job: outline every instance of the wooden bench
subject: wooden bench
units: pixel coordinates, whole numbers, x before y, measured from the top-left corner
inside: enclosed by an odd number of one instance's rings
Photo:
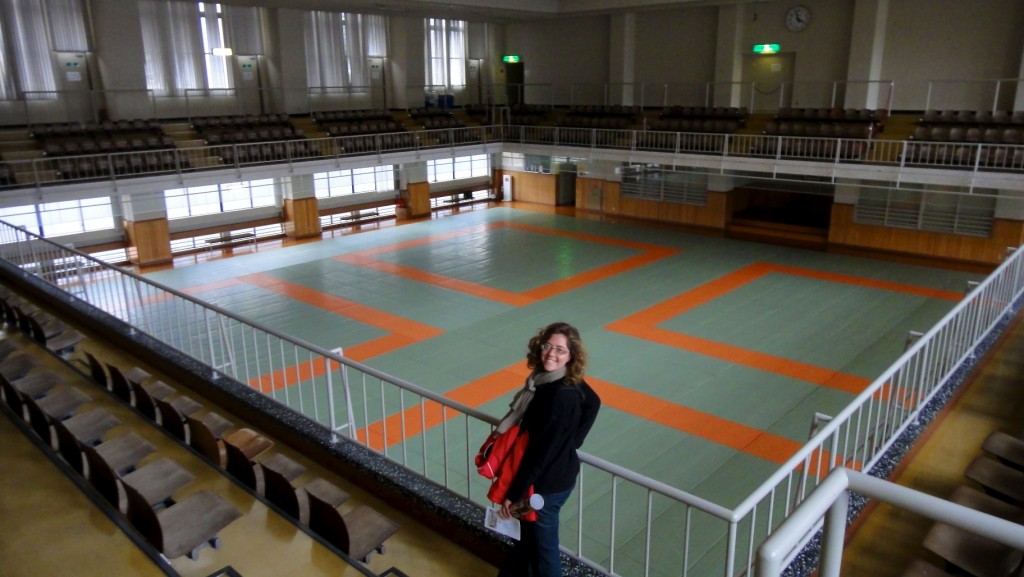
[[[58,420],[66,420],[82,405],[90,401],[89,397],[76,387],[65,386],[47,394],[37,400],[27,396],[23,397],[28,414],[31,427],[48,446],[56,447],[53,433],[51,431],[52,422]]]
[[[129,404],[134,404],[134,398],[133,393],[136,386],[152,377],[147,371],[138,367],[133,367],[126,371],[122,371],[117,365],[111,364],[107,364],[107,370],[109,377],[109,389],[120,399]]]
[[[987,493],[994,494],[1014,503],[1024,503],[1024,472],[1008,466],[991,457],[980,455],[974,459],[965,471],[965,476],[970,479],[979,483]]]
[[[221,233],[218,237],[207,239],[203,241],[209,251],[216,249],[232,248],[236,246],[241,246],[247,244],[252,244],[258,251],[258,245],[255,233]]]
[[[87,477],[90,482],[112,505],[121,509],[121,503],[118,479],[131,472],[142,459],[156,451],[156,447],[133,431],[117,436],[95,447],[83,447],[88,467]]]
[[[158,424],[180,440],[187,443],[189,438],[186,423],[186,416],[193,414],[201,409],[202,405],[198,402],[185,395],[181,395],[168,399],[154,399],[159,415]]]
[[[174,559],[184,555],[193,560],[198,559],[198,550],[207,545],[216,549],[220,546],[219,532],[243,514],[212,490],[206,489],[190,495],[167,508],[156,511],[139,491],[130,485],[124,484],[128,505],[128,519],[149,542],[168,559]]]
[[[29,355],[24,354],[20,355],[14,355],[9,357],[0,363],[0,374],[8,380],[12,382],[23,377],[33,368],[38,367],[38,362]]]
[[[12,381],[0,373],[0,388],[9,407],[16,413],[27,419],[23,409],[25,405],[25,397],[32,399],[38,399],[48,393],[62,381],[60,375],[48,370],[33,371],[20,378]]]

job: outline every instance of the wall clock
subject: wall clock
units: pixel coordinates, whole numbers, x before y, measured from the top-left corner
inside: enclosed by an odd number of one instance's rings
[[[811,13],[810,9],[802,5],[798,5],[793,7],[787,12],[785,22],[787,29],[793,32],[798,32],[804,30],[809,26],[811,19]]]

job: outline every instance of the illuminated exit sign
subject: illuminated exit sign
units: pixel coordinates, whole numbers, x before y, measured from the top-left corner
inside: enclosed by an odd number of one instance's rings
[[[779,52],[780,48],[780,44],[758,44],[753,46],[753,53],[760,54],[773,54]]]
[[[520,57],[517,55],[504,55],[501,60],[505,63],[516,63],[520,62]]]

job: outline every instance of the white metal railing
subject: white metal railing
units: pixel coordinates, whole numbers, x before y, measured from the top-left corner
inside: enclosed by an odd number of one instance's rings
[[[736,575],[752,573],[756,549],[833,468],[842,467],[867,472],[905,429],[917,419],[919,411],[1012,310],[1024,287],[1023,251],[1017,249],[993,274],[973,288],[939,323],[915,341],[898,360],[739,506],[729,509],[587,454],[581,454],[583,466],[578,488],[564,512],[563,549],[585,563],[612,574],[628,576],[670,575]],[[0,221],[0,258],[66,291],[70,299],[85,302],[209,366],[211,379],[230,377],[311,418],[336,435],[346,437],[474,502],[484,504],[487,483],[475,473],[472,461],[476,447],[496,423],[495,418],[423,388],[233,314],[217,305],[206,303]]]
[[[899,508],[972,532],[1017,549],[1024,549],[1024,527],[1004,519],[903,487],[896,484],[845,468],[840,467],[833,470],[815,490],[760,547],[758,552],[757,577],[778,577],[786,566],[785,562],[793,549],[799,546],[809,531],[816,531],[824,516],[825,527],[819,577],[839,577],[851,492],[892,504]]]
[[[87,181],[110,180],[218,169],[237,168],[277,163],[281,164],[403,152],[419,153],[432,149],[506,142],[512,143],[689,155],[722,159],[757,158],[782,163],[795,160],[835,167],[846,164],[898,167],[899,174],[886,176],[886,180],[901,181],[902,172],[910,167],[952,169],[973,173],[988,172],[1024,173],[1024,145],[986,143],[878,140],[867,138],[837,138],[634,130],[536,126],[497,125],[325,138],[251,142],[187,148],[124,151],[114,153],[41,158],[0,162],[0,189],[31,187]]]

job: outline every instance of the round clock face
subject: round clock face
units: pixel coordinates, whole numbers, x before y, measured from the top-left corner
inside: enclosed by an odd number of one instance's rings
[[[787,27],[790,31],[797,32],[804,30],[809,25],[811,18],[811,12],[806,6],[795,6],[787,12],[785,23]]]

